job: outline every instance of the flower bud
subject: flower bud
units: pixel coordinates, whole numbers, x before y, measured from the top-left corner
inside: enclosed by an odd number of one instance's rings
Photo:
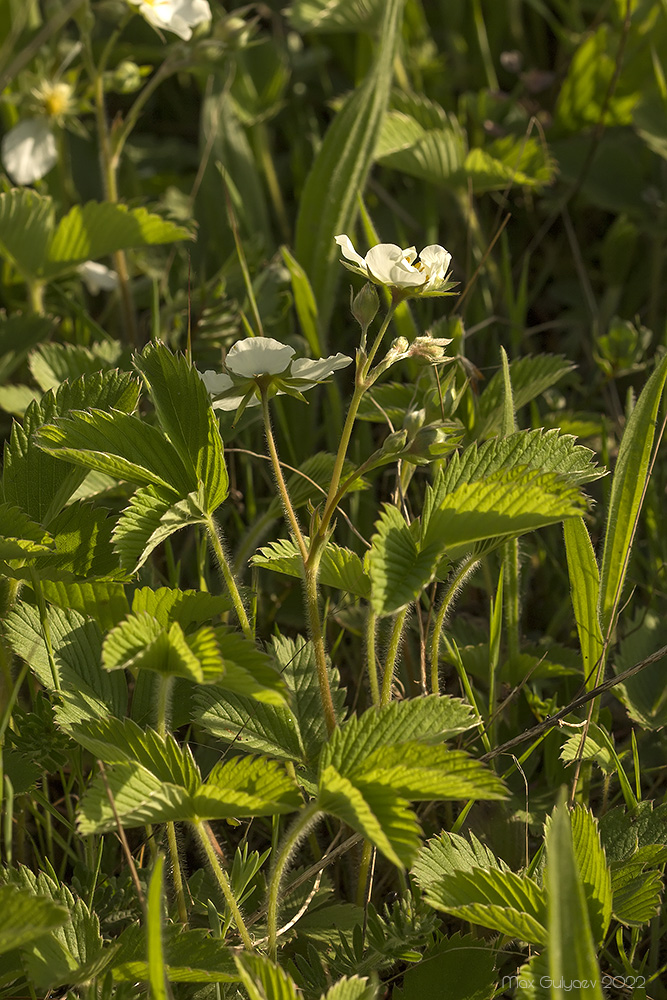
[[[373,284],[367,282],[356,296],[351,300],[351,310],[353,315],[365,333],[373,321],[378,311],[380,303],[378,294]]]
[[[423,425],[425,420],[426,412],[424,408],[407,413],[403,421],[403,427],[407,432],[411,440],[414,436]]]
[[[384,454],[388,454],[392,455],[402,451],[407,443],[408,437],[407,431],[403,429],[389,434],[382,444],[381,450]]]
[[[141,87],[143,77],[147,75],[148,68],[143,68],[138,65],[132,60],[122,60],[112,72],[108,74],[108,88],[116,93],[129,94],[135,92]]]
[[[392,343],[386,355],[383,363],[386,365],[392,364],[406,355],[410,346],[409,343],[405,337],[397,337]]]

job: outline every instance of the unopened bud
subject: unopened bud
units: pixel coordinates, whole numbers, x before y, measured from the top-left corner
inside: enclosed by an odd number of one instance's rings
[[[379,297],[374,285],[368,281],[362,288],[358,294],[352,298],[351,305],[351,310],[353,315],[365,333],[377,314],[380,304]]]
[[[386,364],[391,364],[398,360],[406,355],[410,346],[408,340],[404,337],[397,337],[392,343],[383,362]]]
[[[401,430],[389,434],[382,444],[382,452],[385,454],[395,454],[403,450],[408,441],[408,434],[406,430]]]
[[[128,94],[135,92],[142,86],[142,80],[150,71],[149,67],[141,67],[132,60],[123,60],[112,72],[106,75],[105,83],[108,89],[117,93]]]
[[[460,437],[449,427],[440,426],[431,424],[420,428],[412,440],[404,456],[405,460],[417,464],[427,463],[446,454],[454,448]]]
[[[419,409],[421,410],[412,411],[407,413],[403,421],[403,428],[407,431],[409,438],[413,438],[416,433],[424,424],[426,413],[425,409]]]

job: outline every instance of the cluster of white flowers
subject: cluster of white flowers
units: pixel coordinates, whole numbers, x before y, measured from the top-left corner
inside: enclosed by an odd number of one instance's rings
[[[334,371],[344,368],[352,362],[351,358],[340,353],[324,359],[313,360],[304,358],[293,360],[296,350],[271,338],[257,337],[235,343],[226,355],[223,373],[206,370],[201,377],[213,399],[213,409],[236,410],[243,404],[250,406],[259,404],[261,397],[261,385],[273,395],[293,394],[298,396],[329,377]]]

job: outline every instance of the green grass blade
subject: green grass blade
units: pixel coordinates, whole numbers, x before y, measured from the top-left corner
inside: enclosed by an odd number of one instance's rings
[[[570,817],[563,795],[553,814],[547,830],[547,871],[546,875],[547,891],[549,972],[553,1000],[571,995],[573,982],[580,982],[577,994],[583,1000],[604,1000],[600,984],[601,977],[589,920],[587,903],[574,851]]]
[[[158,855],[150,881],[148,896],[147,929],[148,967],[151,1000],[168,1000],[169,994],[165,979],[165,965],[162,935],[162,922],[161,918],[162,902],[162,880],[164,864],[164,855]]]
[[[599,571],[592,544],[585,524],[582,518],[572,518],[564,522],[564,530],[568,569],[572,601],[579,637],[584,675],[588,690],[595,685],[595,669],[603,652],[603,638],[599,620],[598,607],[600,588]]]
[[[336,285],[340,269],[334,266],[338,253],[333,237],[349,230],[357,211],[357,196],[363,186],[372,161],[391,87],[394,54],[403,12],[404,0],[387,0],[377,50],[377,58],[361,88],[346,103],[329,128],[305,184],[296,227],[295,256],[301,262],[307,262],[307,271],[319,309],[320,339],[326,347],[325,334],[333,306]]]
[[[654,440],[658,409],[667,376],[667,356],[658,366],[645,386],[627,423],[620,447],[612,484],[600,580],[600,614],[603,633],[608,631],[620,600],[636,525],[642,505]]]

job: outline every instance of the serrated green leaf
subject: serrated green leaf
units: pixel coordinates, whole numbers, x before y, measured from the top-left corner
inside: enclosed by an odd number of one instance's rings
[[[445,875],[430,884],[424,898],[433,907],[462,919],[496,930],[513,938],[536,944],[545,944],[547,937],[547,909],[545,892],[531,879],[508,871],[474,869]]]
[[[83,616],[95,619],[103,631],[110,630],[129,613],[129,607],[123,584],[100,580],[76,582],[51,582],[42,580],[42,588],[46,599],[61,608],[71,608]]]
[[[368,599],[371,589],[370,580],[358,555],[351,550],[329,542],[322,556],[319,574],[319,583]],[[251,559],[252,565],[299,578],[303,575],[303,561],[297,548],[291,539],[279,539],[260,549]]]
[[[394,55],[403,13],[403,0],[388,0],[384,7],[377,49],[377,57],[364,83],[346,103],[329,127],[303,189],[296,227],[295,256],[306,268],[319,309],[320,339],[326,348],[322,333],[328,328],[339,271],[334,263],[338,255],[333,237],[350,230],[357,208],[357,198],[366,180],[391,89]]]
[[[60,725],[74,739],[97,757],[107,763],[135,763],[155,777],[157,781],[181,787],[189,794],[195,794],[201,784],[199,771],[188,748],[179,746],[171,734],[163,736],[152,729],[143,729],[132,720],[109,717],[102,719],[83,720],[73,723],[67,723],[61,710],[56,708],[56,716]]]
[[[106,636],[102,650],[102,666],[109,671],[122,669],[151,670],[165,677],[181,677],[200,683],[204,681],[204,673],[200,659],[191,649],[180,626],[175,621],[167,630],[153,617],[146,612],[130,615]]]
[[[246,954],[234,956],[240,978],[247,992],[249,1000],[298,1000],[296,985],[287,972],[279,966],[273,963],[261,954]]]
[[[5,500],[18,506],[34,519],[48,528],[50,519],[57,514],[85,479],[85,472],[75,467],[68,468],[60,461],[37,447],[36,436],[42,426],[73,410],[87,407],[112,408],[128,412],[136,406],[138,395],[138,383],[131,375],[115,371],[84,376],[72,382],[64,382],[57,391],[47,392],[40,401],[33,401],[26,410],[22,426],[14,422],[9,443],[5,445],[3,480]]]
[[[665,658],[661,658],[617,686],[614,691],[627,710],[630,717],[645,729],[656,731],[667,725],[667,696],[665,688]],[[628,625],[627,633],[622,640],[614,657],[613,667],[616,673],[620,673],[646,658],[667,643],[667,623],[663,617],[641,607]]]
[[[0,254],[10,260],[24,276],[36,276],[44,265],[49,237],[54,224],[55,216],[52,199],[41,195],[29,188],[20,188],[0,194]]]
[[[390,788],[408,800],[415,801],[469,799],[502,799],[507,795],[502,781],[482,764],[461,751],[453,751],[443,746],[426,746],[422,743],[415,742],[381,747],[367,756],[365,760],[344,773],[362,790],[368,785],[382,785]]]
[[[371,603],[376,614],[381,615],[393,614],[415,600],[432,579],[441,557],[441,552],[436,548],[419,549],[415,534],[397,507],[385,504],[380,519],[375,523],[376,533],[371,540],[371,548],[368,558],[368,565],[371,582]]]
[[[215,819],[239,816],[268,816],[296,811],[303,801],[294,782],[277,762],[261,758],[242,757],[224,761],[213,768],[204,785],[193,798],[194,809],[201,819]]]
[[[19,313],[9,316],[0,313],[0,382],[5,381],[19,366],[32,348],[49,337],[54,328],[54,321],[51,317],[34,314],[24,314]]]
[[[523,137],[518,140],[511,136],[505,136],[490,145],[487,149],[475,148],[468,152],[457,180],[461,183],[467,178],[475,194],[505,189],[510,185],[519,185],[531,188],[541,188],[551,183],[555,176],[555,161],[546,145],[531,137]]]
[[[125,205],[108,202],[89,202],[84,205],[75,205],[59,222],[49,241],[41,272],[48,278],[70,271],[77,265],[88,260],[95,260],[120,250],[150,245],[169,243],[192,238],[191,234],[185,229],[161,218],[142,207],[131,209]]]
[[[53,547],[51,551],[34,556],[33,563],[40,579],[44,581],[70,581],[77,578],[111,577],[120,575],[118,560],[111,544],[113,522],[105,510],[82,501],[74,501],[49,521],[49,528],[53,535]],[[17,575],[23,575],[17,570]]]
[[[574,856],[586,897],[591,930],[595,941],[599,943],[603,941],[607,932],[611,918],[612,906],[612,880],[600,839],[597,822],[591,812],[583,806],[577,805],[570,815]]]
[[[494,473],[485,479],[463,484],[449,494],[429,518],[421,545],[424,554],[430,554],[435,563],[446,554],[451,560],[462,556],[475,544],[482,541],[519,535],[581,514],[585,508],[585,500],[576,487],[571,485],[562,477],[553,473],[540,473],[533,470],[519,467]]]
[[[457,934],[437,942],[425,951],[420,962],[405,971],[402,989],[393,989],[394,1000],[421,1000],[439,995],[443,983],[447,984],[447,1000],[491,1000],[495,993],[497,974],[495,967],[496,950],[472,935]]]
[[[289,21],[293,28],[300,32],[315,32],[320,33],[339,32],[352,32],[374,30],[379,20],[383,6],[381,0],[328,0],[296,0],[288,10]]]
[[[132,614],[146,612],[155,618],[163,627],[167,627],[172,621],[176,621],[184,629],[193,624],[200,624],[226,612],[232,608],[228,597],[201,591],[173,589],[165,587],[155,589],[144,587],[135,590],[132,597]]]
[[[4,869],[1,878],[4,884],[14,886],[38,899],[50,900],[66,910],[68,918],[62,925],[36,939],[21,953],[24,971],[37,990],[45,992],[60,985],[85,983],[103,972],[115,953],[115,945],[108,946],[101,937],[98,917],[90,911],[82,899],[75,897],[65,885],[58,883],[42,871],[37,875],[21,864],[18,868]]]
[[[114,543],[122,565],[133,573],[138,571],[155,548],[173,534],[185,527],[206,522],[206,516],[199,505],[197,496],[193,493],[178,502],[170,490],[150,486],[136,491],[129,504],[122,513],[113,532]]]
[[[84,618],[73,609],[47,608],[47,617],[58,679],[66,701],[75,693],[86,698],[90,710],[102,716],[109,714],[124,715],[127,709],[127,685],[122,674],[110,675],[101,669],[101,651],[102,639],[99,627],[93,620]],[[8,616],[5,624],[7,640],[16,654],[28,662],[42,685],[53,694],[55,687],[37,608],[21,602]]]
[[[504,861],[497,859],[490,849],[481,843],[473,833],[469,834],[470,842],[458,834],[444,832],[432,839],[421,849],[413,868],[413,873],[420,887],[427,891],[443,877],[461,871],[471,872],[475,869],[496,870],[506,872],[510,870]]]
[[[238,981],[239,976],[230,951],[217,939],[210,936],[202,929],[185,930],[181,927],[167,925],[164,930],[165,974],[171,983],[221,983]],[[135,982],[139,980],[148,980],[148,964],[146,960],[146,943],[144,929],[132,924],[119,938],[119,947],[113,962],[113,979],[122,982]]]
[[[510,363],[510,374],[513,391],[513,403],[515,412],[559,381],[575,367],[572,362],[559,355],[532,355]],[[503,383],[502,371],[498,371],[491,379],[479,398],[478,418],[475,427],[475,435],[478,440],[497,433],[502,417]]]
[[[135,356],[134,365],[146,381],[161,426],[179,455],[184,466],[191,474],[187,492],[193,491],[193,481],[202,487],[202,498],[207,512],[213,512],[226,498],[228,490],[228,479],[218,422],[211,407],[209,395],[198,372],[185,357],[172,354],[163,344],[149,344],[140,355]]]
[[[275,636],[273,643],[275,656],[289,695],[289,705],[274,705],[264,703],[214,687],[197,691],[195,698],[195,708],[199,722],[209,732],[243,750],[258,751],[280,759],[312,763],[327,738],[326,725],[323,717],[313,649],[311,643],[300,637],[295,640]],[[344,714],[344,691],[341,687],[338,672],[330,667],[330,680],[337,719],[341,721]]]
[[[430,695],[425,697],[392,703],[379,709],[371,708],[360,716],[353,716],[335,730],[323,751],[321,761],[323,767],[331,764],[343,773],[351,772],[362,766],[369,756],[382,748],[398,746],[418,741],[425,745],[437,744],[476,725],[476,718],[470,706],[460,700],[446,696]]]
[[[424,128],[411,115],[395,110],[387,113],[384,119],[375,152],[376,158],[384,165],[432,184],[443,186],[458,186],[465,156],[465,138],[455,118],[438,122],[436,128]]]
[[[553,812],[546,831],[547,866],[545,879],[547,891],[548,946],[549,973],[552,984],[570,984],[576,980],[581,982],[579,995],[590,1000],[603,1000],[600,971],[596,956],[596,950],[589,920],[586,898],[574,850],[570,817],[566,804],[564,789],[559,804]],[[553,985],[551,992],[552,997],[567,996],[564,987]]]
[[[376,1000],[378,992],[378,988],[376,984],[365,978],[357,976],[350,976],[339,980],[322,996],[321,1000]]]
[[[67,379],[74,380],[84,375],[91,375],[97,372],[109,370],[117,366],[123,352],[122,346],[118,342],[103,341],[88,348],[80,345],[55,343],[45,344],[31,354],[29,361],[30,372],[42,391],[46,392],[52,389],[56,389]]]
[[[107,833],[117,829],[118,820],[126,829],[152,824],[195,819],[191,797],[184,788],[161,780],[149,771],[134,762],[117,764],[105,769],[104,780],[97,775],[89,785],[80,802],[77,827],[81,836],[96,833]],[[110,805],[109,791],[114,801],[115,815]]]
[[[613,476],[600,576],[600,615],[603,634],[610,628],[613,610],[620,603],[636,521],[641,508],[655,434],[657,413],[667,376],[667,356],[660,363],[643,389],[624,431]]]
[[[53,537],[16,506],[4,502],[0,506],[0,559],[29,559],[39,553],[46,553],[53,550]]]
[[[67,909],[48,898],[36,896],[10,885],[0,885],[0,953],[20,948],[53,929],[62,925],[70,918]]]
[[[660,871],[653,869],[645,870],[644,862],[631,859],[624,862],[617,863],[612,866],[611,881],[613,896],[613,914],[616,920],[627,926],[638,927],[648,924],[659,911],[664,885]]]
[[[410,864],[418,850],[420,829],[415,816],[406,800],[401,798],[390,789],[378,786],[360,791],[351,781],[344,777],[332,766],[326,766],[321,770],[317,801],[322,811],[337,817],[362,834],[392,862],[402,869]]]
[[[173,490],[180,496],[187,495],[195,486],[194,477],[188,472],[176,451],[162,432],[134,415],[113,411],[109,412],[91,409],[87,411],[76,411],[68,417],[60,417],[55,424],[46,424],[37,432],[37,441],[43,450],[59,458],[144,486],[153,485]]]

